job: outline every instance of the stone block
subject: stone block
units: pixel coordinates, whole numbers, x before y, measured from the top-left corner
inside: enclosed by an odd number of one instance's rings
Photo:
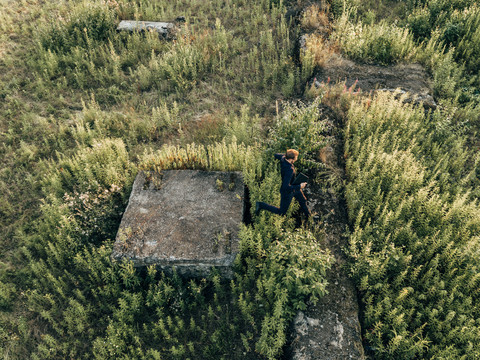
[[[170,37],[175,28],[175,24],[172,22],[158,22],[144,21],[126,20],[122,20],[117,27],[117,31],[127,31],[132,32],[136,31],[140,32],[147,31],[154,31],[158,33],[164,37]]]
[[[158,173],[150,173],[140,172],[136,177],[127,207],[122,219],[116,238],[112,258],[118,260],[125,258],[132,260],[135,266],[139,267],[154,264],[160,269],[170,273],[174,266],[179,274],[188,277],[200,277],[208,275],[212,267],[216,267],[223,276],[229,277],[233,275],[231,267],[239,248],[237,233],[243,220],[245,188],[242,175],[238,172],[212,172],[193,170],[169,170]]]

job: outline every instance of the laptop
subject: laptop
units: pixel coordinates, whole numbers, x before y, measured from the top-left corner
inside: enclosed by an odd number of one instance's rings
[[[299,173],[296,177],[292,185],[299,185],[304,182],[308,182],[309,177],[302,173]]]

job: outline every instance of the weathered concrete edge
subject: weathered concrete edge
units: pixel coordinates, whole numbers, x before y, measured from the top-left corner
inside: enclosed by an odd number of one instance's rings
[[[162,34],[166,34],[174,28],[176,24],[169,22],[156,22],[146,21],[126,20],[122,20],[117,27],[117,31],[125,30],[130,32],[137,31],[143,31],[154,30]]]
[[[187,277],[205,277],[211,274],[214,268],[218,271],[222,277],[229,279],[233,279],[234,275],[233,266],[235,260],[239,252],[234,252],[221,258],[205,259],[209,261],[183,260],[185,259],[166,260],[167,265],[161,265],[156,262],[151,261],[143,261],[136,259],[130,259],[133,263],[134,267],[141,268],[153,265],[158,269],[170,275],[173,273],[173,267],[179,275]],[[144,189],[146,178],[146,171],[141,170],[136,174],[135,179],[142,175],[138,182],[134,181],[125,212],[126,213],[130,206],[134,206],[132,199],[143,191],[156,191],[149,189]],[[111,258],[112,261],[121,261],[126,257],[122,255],[114,256],[114,251],[112,251]],[[233,172],[240,176],[243,182],[243,173],[240,171],[208,171],[223,173]],[[121,232],[117,231],[115,242],[116,243]],[[124,221],[123,216],[118,230],[120,230]],[[245,201],[243,212],[248,211],[245,207]]]

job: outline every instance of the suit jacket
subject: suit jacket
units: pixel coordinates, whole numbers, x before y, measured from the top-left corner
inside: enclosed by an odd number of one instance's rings
[[[301,188],[300,184],[296,185],[291,184],[295,178],[295,170],[294,166],[287,161],[284,154],[274,154],[276,159],[280,160],[281,168],[282,184],[280,190],[281,193],[288,194],[297,190],[300,190]]]

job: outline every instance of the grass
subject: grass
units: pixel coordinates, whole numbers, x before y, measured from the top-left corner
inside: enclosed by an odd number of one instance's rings
[[[350,237],[349,253],[352,259],[351,270],[360,292],[364,316],[363,321],[364,333],[372,357],[381,359],[400,358],[476,358],[480,350],[474,340],[478,335],[477,308],[471,305],[478,302],[478,270],[475,255],[478,244],[476,233],[479,223],[478,203],[472,193],[477,186],[476,168],[478,157],[465,147],[465,138],[453,132],[442,132],[435,128],[437,118],[396,100],[389,94],[382,94],[374,98],[370,104],[362,101],[353,104],[348,115],[345,152],[347,177],[346,198],[352,230]]]
[[[279,1],[151,1],[63,2],[28,0],[0,0],[0,224],[3,232],[0,245],[0,355],[13,359],[107,358],[228,358],[234,348],[234,358],[280,358],[286,337],[286,330],[294,312],[325,293],[324,275],[333,260],[324,249],[322,228],[294,230],[293,220],[262,214],[251,227],[242,228],[241,254],[236,263],[237,277],[228,284],[215,277],[197,281],[168,278],[151,268],[141,275],[128,263],[113,263],[109,257],[113,238],[137,169],[190,168],[243,169],[254,200],[278,201],[279,172],[271,163],[270,154],[296,145],[302,152],[299,168],[322,167],[316,161],[317,153],[328,143],[318,111],[319,103],[329,106],[345,121],[346,193],[350,223],[350,267],[361,296],[365,343],[371,358],[469,358],[477,355],[478,250],[477,159],[474,153],[478,128],[477,32],[478,10],[471,1],[379,1],[326,1],[307,7],[298,20],[299,28],[285,19],[286,3]],[[305,87],[315,71],[340,53],[355,60],[385,65],[401,61],[422,63],[431,74],[439,108],[429,114],[384,94],[369,100],[342,86]],[[181,15],[187,17],[173,42],[162,41],[154,33],[134,34],[116,33],[115,26],[120,19],[169,20]],[[294,61],[295,39],[303,32],[308,32],[306,50]],[[285,101],[300,96],[310,101],[304,105]]]
[[[276,114],[275,100],[281,100],[301,90],[308,73],[301,71],[291,58],[295,32],[284,19],[285,7],[269,2],[178,2],[161,5],[151,2],[13,2],[2,1],[2,6],[12,11],[2,12],[2,52],[9,53],[1,62],[2,103],[0,107],[2,171],[0,175],[2,228],[6,230],[1,242],[0,305],[2,309],[0,354],[16,358],[146,358],[221,358],[234,347],[237,358],[257,358],[256,351],[268,358],[278,357],[285,342],[285,329],[294,309],[303,305],[311,293],[317,297],[323,295],[322,275],[331,261],[318,244],[315,258],[310,261],[320,271],[298,280],[302,290],[291,284],[284,290],[290,274],[272,269],[275,256],[293,261],[311,250],[312,235],[308,232],[296,235],[296,239],[310,244],[303,250],[292,247],[291,223],[265,223],[252,234],[246,231],[238,278],[231,284],[220,283],[216,277],[198,282],[185,282],[179,278],[167,279],[150,268],[148,278],[141,277],[128,263],[114,264],[109,257],[116,227],[126,203],[135,172],[149,161],[157,162],[164,156],[190,149],[209,148],[210,155],[220,151],[210,164],[221,169],[239,169],[246,165],[239,161],[238,154],[249,146],[259,147],[266,125],[272,125]],[[183,14],[188,22],[178,30],[176,41],[166,43],[154,34],[124,34],[114,32],[116,21],[129,18],[156,20],[172,19]],[[263,266],[260,255],[269,253],[269,235],[273,232],[286,246]],[[264,190],[273,194],[273,182],[265,181]],[[262,164],[252,169],[260,175],[265,174]],[[249,236],[266,238],[261,246]],[[264,303],[252,294],[265,292]],[[199,166],[194,162],[177,167]],[[231,145],[235,148],[232,156],[227,150]]]

